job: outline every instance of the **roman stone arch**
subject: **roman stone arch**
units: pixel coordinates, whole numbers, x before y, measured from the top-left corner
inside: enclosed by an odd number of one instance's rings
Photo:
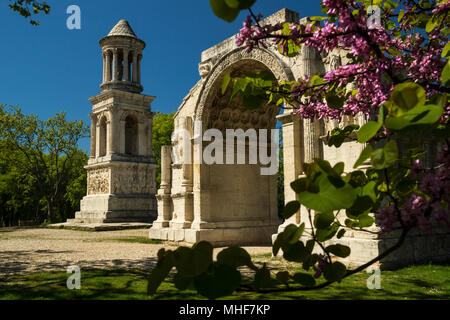
[[[255,244],[270,243],[271,235],[275,233],[280,223],[277,205],[277,175],[261,175],[262,165],[259,160],[251,163],[249,153],[250,130],[255,130],[259,146],[259,129],[268,130],[265,145],[271,155],[272,131],[275,127],[280,107],[272,104],[253,111],[244,108],[239,97],[235,97],[230,102],[230,90],[223,96],[221,90],[222,81],[225,74],[230,73],[232,77],[239,77],[248,72],[268,71],[272,73],[278,82],[295,80],[295,75],[291,68],[281,55],[272,49],[255,49],[249,53],[243,48],[232,47],[221,54],[200,64],[199,71],[203,79],[192,89],[175,116],[175,127],[193,132],[193,122],[202,124],[202,134],[209,129],[216,129],[225,136],[227,129],[243,130],[245,139],[240,141],[233,139],[234,164],[226,164],[226,141],[223,142],[223,163],[173,164],[168,168],[170,154],[168,149],[163,149],[161,188],[158,192],[158,217],[150,231],[150,238],[193,243],[202,240],[207,240],[217,245],[251,243]],[[288,148],[296,162],[300,161],[300,149],[292,143]],[[204,152],[205,146],[193,145],[193,155]],[[246,163],[238,163],[238,153],[243,151]],[[180,138],[173,141],[173,148],[179,147]],[[296,127],[300,126],[300,119],[295,117]],[[285,109],[286,116],[290,114],[291,109]],[[298,135],[296,139],[296,145],[302,136]],[[291,116],[289,123],[294,123]]]
[[[236,48],[221,58],[214,66],[204,81],[196,107],[195,114],[195,120],[205,121],[208,116],[209,109],[208,108],[214,100],[213,94],[216,94],[221,85],[224,75],[229,72],[234,73],[234,76],[244,75],[248,71],[253,72],[266,70],[271,72],[279,82],[284,81],[294,81],[293,73],[286,64],[271,51],[264,49],[257,48],[248,53],[245,48]]]

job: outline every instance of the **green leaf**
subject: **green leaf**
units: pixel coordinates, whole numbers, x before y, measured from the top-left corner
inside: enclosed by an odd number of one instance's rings
[[[334,262],[334,263],[326,265],[324,268],[323,272],[324,276],[327,281],[337,281],[341,280],[344,275],[346,274],[347,270],[344,264],[343,264],[339,262]]]
[[[441,75],[441,79],[442,83],[448,85],[450,81],[450,61],[447,61],[446,65],[444,67]]]
[[[357,133],[358,142],[363,143],[367,142],[369,140],[376,135],[376,134],[381,127],[382,125],[381,123],[373,121],[369,121],[361,127]]]
[[[226,73],[223,80],[221,90],[222,88],[222,95],[224,95],[226,91],[231,80],[231,78],[230,73]]]
[[[286,284],[289,280],[290,276],[288,272],[284,271],[283,271],[276,273],[276,277],[277,281],[283,284]]]
[[[426,29],[425,27],[427,33],[429,33],[435,29],[438,25],[438,21],[434,16],[430,19],[429,19],[426,25]]]
[[[303,223],[298,227],[294,224],[287,225],[283,232],[279,233],[274,243],[272,249],[274,257],[275,256],[277,255],[280,248],[284,250],[290,247],[288,246],[297,242],[301,236],[303,232],[305,227],[305,223]]]
[[[343,162],[338,162],[333,168],[334,171],[339,175],[341,175],[344,171],[345,167],[345,163]]]
[[[378,169],[382,169],[387,168],[393,165],[397,161],[398,157],[398,150],[397,145],[394,140],[390,140],[383,148],[377,149],[372,152],[371,157],[371,161],[373,168]]]
[[[340,229],[336,236],[338,239],[339,239],[343,237],[346,231],[345,229]]]
[[[296,273],[292,277],[294,281],[306,287],[310,287],[314,286],[316,282],[314,278],[314,277],[309,274],[303,273]]]
[[[450,42],[447,42],[447,43],[443,49],[441,56],[444,58],[446,58],[450,56]]]
[[[398,116],[407,111],[415,107],[420,106],[425,104],[426,100],[425,90],[420,85],[411,82],[407,82],[396,85],[392,91],[390,101],[392,101],[397,108],[393,108],[391,111],[391,115]]]
[[[254,95],[250,93],[246,93],[248,94],[241,94],[241,100],[245,108],[249,109],[250,110],[258,109],[264,104],[265,100],[265,96],[259,95]]]
[[[318,229],[316,233],[316,237],[318,241],[323,242],[328,240],[332,238],[337,232],[339,228],[339,224],[335,222],[329,228],[325,229]]]
[[[216,299],[220,297],[231,295],[234,291],[239,285],[241,280],[241,275],[239,271],[232,267],[227,265],[213,264],[211,272],[205,273],[194,279],[194,285],[198,293],[210,299]]]
[[[256,289],[260,289],[270,287],[272,283],[270,275],[270,272],[266,265],[266,263],[265,262],[262,268],[255,272],[255,287]]]
[[[257,0],[225,0],[226,4],[231,8],[237,8],[241,10],[250,8],[256,1]]]
[[[333,213],[334,212],[326,212],[324,213],[316,213],[314,219],[314,224],[316,228],[321,229],[327,229],[333,222],[335,217]]]
[[[296,193],[300,193],[307,190],[308,179],[306,178],[301,178],[291,182],[290,186]]]
[[[430,99],[430,104],[436,105],[441,107],[444,108],[447,106],[448,101],[448,97],[447,93],[443,93],[445,94],[434,94]]]
[[[234,84],[232,92],[230,97],[230,101],[233,99],[236,94],[240,91],[244,92],[249,82],[249,80],[245,78],[238,78]]]
[[[327,251],[339,257],[344,258],[348,257],[349,256],[351,251],[349,247],[339,244],[335,244],[326,247],[326,251]]]
[[[326,96],[327,105],[331,108],[334,109],[341,109],[345,102],[345,97],[339,96],[335,94],[331,93],[328,93]]]
[[[226,4],[225,0],[210,0],[210,5],[215,15],[221,19],[228,22],[233,22],[237,17],[239,15],[240,9],[236,8],[231,8]]]
[[[308,253],[303,243],[299,241],[297,241],[297,242],[288,246],[287,248],[283,249],[283,258],[288,261],[295,262],[303,262]]]
[[[287,219],[289,218],[297,212],[300,208],[300,203],[297,201],[291,201],[287,203],[283,209],[282,214],[285,219]]]
[[[373,200],[368,196],[357,196],[356,200],[352,206],[346,210],[347,215],[355,217],[355,218],[360,215],[364,213],[368,210],[371,209],[374,204]]]
[[[299,202],[308,208],[321,212],[329,212],[350,207],[353,203],[357,196],[356,192],[347,182],[341,187],[337,188],[330,180],[330,176],[324,175],[319,179],[319,193],[303,192],[299,194]]]
[[[315,243],[315,240],[313,239],[311,239],[306,242],[306,246],[305,247],[308,253],[312,253]]]
[[[245,266],[252,265],[251,258],[247,251],[240,247],[235,246],[231,246],[221,251],[217,256],[217,263],[227,265],[234,267]]]
[[[320,21],[328,19],[327,17],[319,16],[312,16],[307,18],[311,21]]]
[[[365,162],[370,157],[373,150],[372,145],[369,144],[364,148],[359,157],[355,163],[353,167],[355,169]]]
[[[364,228],[372,226],[375,221],[376,220],[372,217],[367,213],[367,214],[362,215],[358,217],[359,222],[359,226],[360,228]]]
[[[148,294],[154,294],[157,290],[160,285],[167,276],[174,265],[173,256],[173,252],[169,251],[165,252],[163,249],[158,252],[158,257],[160,257],[156,266],[151,272],[148,281],[147,290]]]
[[[386,127],[391,130],[401,130],[407,127],[416,125],[420,125],[431,124],[435,123],[439,120],[443,113],[443,109],[441,106],[431,105],[418,106],[410,110],[405,113],[400,117],[388,117],[386,120]]]
[[[173,254],[174,260],[174,264],[181,276],[194,277],[206,271],[212,263],[212,256],[213,248],[211,244],[205,241],[201,241],[193,246],[192,248],[183,247],[179,247]]]
[[[364,186],[368,181],[367,177],[366,176],[363,171],[359,170],[358,170],[350,173],[350,176],[349,184],[356,188],[357,187]]]
[[[177,289],[181,290],[185,290],[189,288],[189,287],[193,285],[194,278],[190,277],[186,277],[180,274],[181,273],[176,273],[174,277],[174,284]]]

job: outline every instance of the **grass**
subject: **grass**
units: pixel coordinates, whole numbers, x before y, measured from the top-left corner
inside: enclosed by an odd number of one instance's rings
[[[4,300],[29,299],[96,299],[100,300],[107,299],[193,299],[205,299],[192,291],[178,291],[170,281],[163,283],[155,295],[147,296],[146,291],[147,284],[145,271],[139,270],[112,269],[108,270],[81,270],[81,290],[69,290],[66,286],[66,281],[69,275],[64,272],[39,272],[6,280],[0,280],[0,299]],[[431,265],[413,266],[393,271],[381,271],[381,289],[370,290],[365,286],[369,274],[362,272],[321,290],[263,294],[255,292],[238,292],[224,299],[228,300],[257,299],[283,300],[298,299],[388,299],[404,300],[425,299],[450,299],[450,265]]]

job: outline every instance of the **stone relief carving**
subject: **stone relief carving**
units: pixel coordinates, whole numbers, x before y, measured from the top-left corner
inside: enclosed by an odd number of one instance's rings
[[[87,184],[87,194],[89,195],[100,194],[108,194],[109,192],[109,169],[103,168],[101,169],[96,169],[90,170],[88,171]]]
[[[199,64],[199,73],[202,78],[204,78],[208,75],[211,70],[211,63],[209,62],[203,62]]]
[[[151,169],[136,165],[129,167],[121,167],[113,170],[112,181],[112,194],[150,194],[155,192],[153,185],[153,173]]]

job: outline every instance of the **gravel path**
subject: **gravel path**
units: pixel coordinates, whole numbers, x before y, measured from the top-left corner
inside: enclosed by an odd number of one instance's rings
[[[146,238],[148,234],[148,229],[143,229],[95,232],[78,231],[62,229],[48,229],[42,228],[24,229],[2,228],[0,232],[0,279],[8,278],[12,276],[24,274],[35,271],[66,271],[68,266],[76,265],[82,268],[149,268],[155,264],[158,250],[163,247],[171,249],[176,249],[173,245],[154,244],[130,242],[124,242],[120,239],[127,239]],[[263,254],[271,252],[271,247],[264,246],[260,247],[244,247],[252,254]],[[213,253],[217,254],[221,249],[217,247]]]

